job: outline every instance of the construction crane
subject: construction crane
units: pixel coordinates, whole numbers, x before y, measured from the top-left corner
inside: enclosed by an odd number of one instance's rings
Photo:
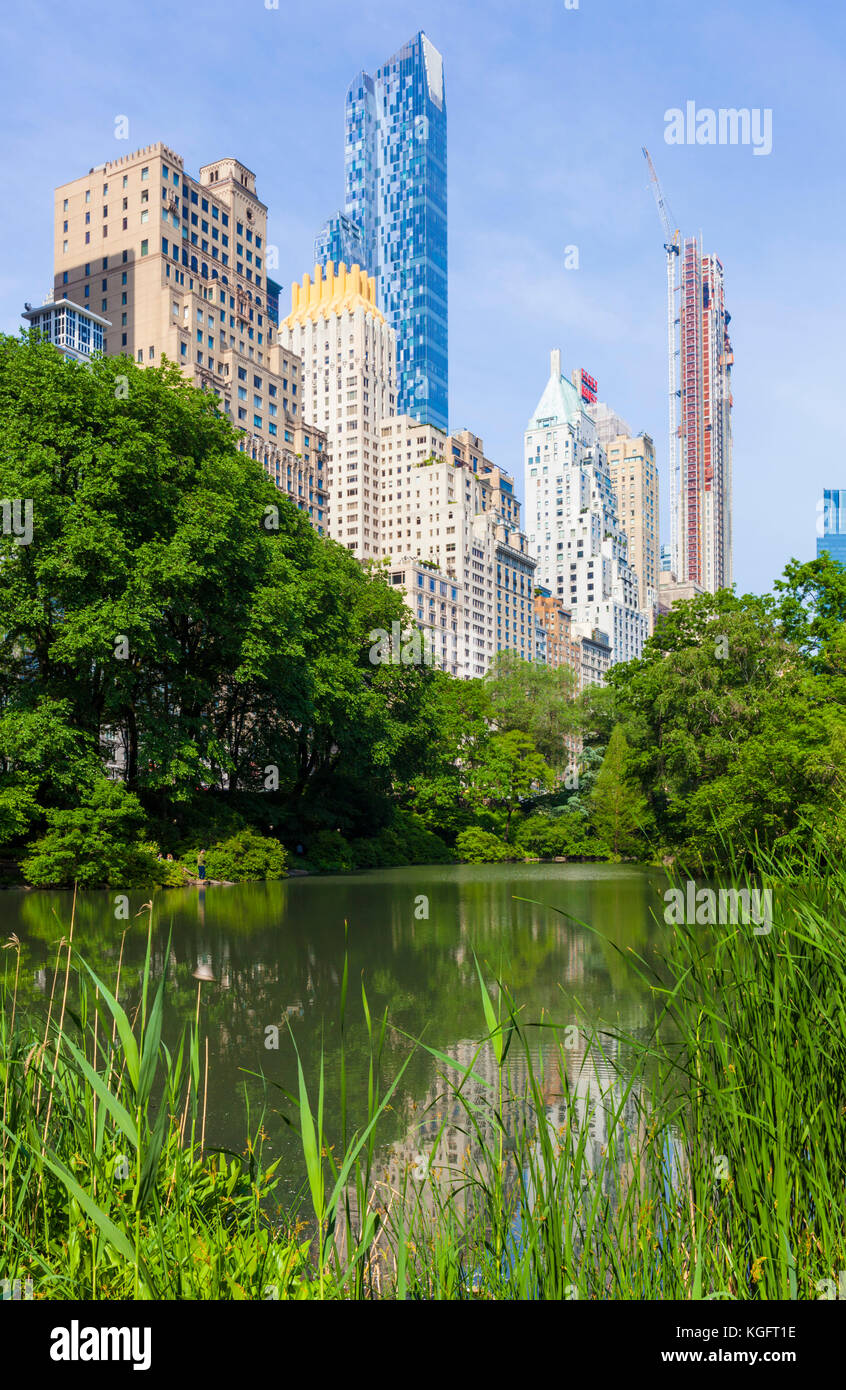
[[[675,301],[677,272],[680,254],[680,237],[678,229],[673,230],[669,209],[648,150],[642,146],[642,151],[648,165],[653,192],[665,237],[664,246],[666,254],[667,284],[668,391],[669,403],[669,444],[668,451],[670,482],[670,546],[672,567],[679,577],[682,571],[682,557],[679,550],[681,539],[679,524],[680,466],[678,445],[676,363],[678,354],[675,329],[677,318]]]

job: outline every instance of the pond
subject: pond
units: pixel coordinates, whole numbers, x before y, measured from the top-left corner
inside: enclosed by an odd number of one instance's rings
[[[633,1033],[647,1029],[653,1017],[652,992],[633,967],[632,951],[648,958],[659,938],[664,875],[630,865],[524,864],[485,866],[413,867],[342,876],[296,877],[283,882],[169,890],[154,894],[153,949],[156,977],[164,967],[170,942],[165,1038],[170,1046],[197,1008],[210,1051],[205,1145],[243,1153],[248,1130],[264,1124],[266,1157],[282,1157],[283,1196],[292,1197],[304,1180],[295,1109],[284,1093],[297,1094],[296,1042],[310,1089],[315,1094],[321,1047],[325,1058],[327,1130],[340,1141],[340,994],[347,928],[349,983],[345,1036],[349,1129],[366,1120],[369,1047],[361,995],[363,981],[372,1017],[389,1014],[381,1072],[383,1086],[392,1080],[411,1052],[411,1038],[465,1066],[476,1056],[475,1042],[486,1035],[475,957],[490,985],[497,976],[510,988],[525,1021],[552,1020],[577,1038],[604,1023]],[[113,892],[86,892],[77,898],[73,944],[112,990],[121,956],[121,1002],[134,1008],[147,937],[146,893],[132,893],[126,906]],[[59,939],[70,930],[71,893],[5,891],[0,896],[0,935],[16,932],[23,945],[19,1001],[37,1003],[50,997]],[[414,1051],[377,1134],[387,1160],[417,1162],[428,1131],[434,1136],[443,1115],[439,1077],[444,1065],[423,1047]],[[490,1066],[490,1049],[484,1049],[473,1069],[482,1077]],[[548,1103],[552,1118],[560,1092],[550,1076]],[[572,1051],[575,1075],[583,1048]],[[458,1150],[445,1139],[451,1162]]]

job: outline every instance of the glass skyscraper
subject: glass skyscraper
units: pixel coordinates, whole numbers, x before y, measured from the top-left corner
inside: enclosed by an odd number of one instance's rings
[[[842,489],[824,489],[822,522],[823,526],[823,534],[817,538],[817,559],[825,552],[846,567],[846,488]]]
[[[376,277],[378,304],[397,335],[397,411],[448,430],[447,154],[446,147],[447,123],[442,56],[421,31],[371,75],[361,71],[348,89],[345,113],[345,211],[330,219],[315,240],[315,261],[322,266],[342,258],[349,264],[363,255],[365,270]]]

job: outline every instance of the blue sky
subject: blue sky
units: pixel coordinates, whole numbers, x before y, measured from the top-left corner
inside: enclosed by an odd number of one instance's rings
[[[650,148],[676,222],[687,235],[698,233],[723,262],[734,352],[734,570],[739,591],[768,589],[789,558],[814,555],[817,501],[826,485],[846,486],[840,402],[844,372],[843,175],[846,9],[829,2],[606,0],[465,3],[314,0],[267,10],[265,0],[91,1],[76,7],[50,2],[7,9],[2,24],[5,186],[15,191],[1,221],[0,329],[16,333],[25,298],[38,303],[52,282],[53,187],[129,150],[161,139],[182,155],[190,172],[222,155],[235,155],[256,172],[259,196],[270,208],[269,240],[279,246],[284,305],[292,282],[311,268],[314,232],[343,196],[343,103],[348,82],[361,67],[372,70],[420,28],[444,54],[449,127],[450,424],[482,435],[490,458],[514,472],[522,494],[522,433],[547,379],[550,347],[561,346],[566,370],[582,366],[599,379],[600,395],[635,427],[653,433],[666,483],[665,290],[662,238],[640,146]],[[747,147],[666,145],[664,111],[692,100],[699,107],[771,108],[774,150],[763,158]],[[118,114],[130,120],[129,144],[113,136]],[[579,246],[579,269],[565,268],[566,247]]]

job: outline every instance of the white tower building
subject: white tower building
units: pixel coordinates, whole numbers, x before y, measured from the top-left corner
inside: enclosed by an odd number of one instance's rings
[[[604,450],[598,441],[595,423],[587,413],[576,387],[562,375],[560,350],[552,351],[550,377],[525,433],[525,522],[530,552],[538,559],[536,582],[552,591],[572,613],[574,635],[589,636],[597,628],[608,635],[613,663],[639,658],[648,633],[647,618],[638,611],[637,577],[627,558],[627,539],[619,521],[613,488]]]

